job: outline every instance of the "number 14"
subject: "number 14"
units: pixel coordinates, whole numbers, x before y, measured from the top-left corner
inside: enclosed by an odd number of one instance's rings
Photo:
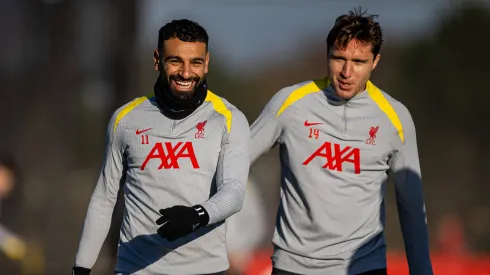
[[[319,133],[319,129],[316,129],[310,128],[309,136],[307,137],[311,138],[315,137],[313,138],[318,139],[320,131]]]

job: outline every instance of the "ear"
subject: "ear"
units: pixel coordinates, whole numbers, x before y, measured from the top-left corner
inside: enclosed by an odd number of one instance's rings
[[[154,68],[156,71],[160,71],[160,63],[159,65],[160,61],[160,55],[158,50],[157,48],[154,52]]]
[[[205,66],[204,73],[206,74],[208,73],[208,69],[210,57],[209,50],[206,54],[205,61]]]
[[[376,67],[381,57],[380,53],[379,55],[378,53],[376,57],[374,60],[372,69],[373,71]]]

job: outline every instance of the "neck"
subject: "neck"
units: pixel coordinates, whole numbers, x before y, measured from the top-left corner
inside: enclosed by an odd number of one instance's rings
[[[154,87],[155,97],[158,104],[164,114],[171,119],[178,120],[182,119],[188,116],[192,113],[204,102],[207,95],[207,84],[205,79],[195,89],[195,93],[191,98],[187,99],[179,99],[174,96],[171,91],[169,83],[165,80],[159,77],[156,82]]]
[[[367,89],[367,83],[365,83],[362,87],[354,96],[356,96],[361,93]]]

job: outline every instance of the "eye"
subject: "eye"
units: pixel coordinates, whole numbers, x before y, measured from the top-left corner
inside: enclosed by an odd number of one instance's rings
[[[178,66],[182,63],[181,60],[180,60],[177,58],[168,58],[170,59],[166,59],[165,62],[167,64],[173,66]]]

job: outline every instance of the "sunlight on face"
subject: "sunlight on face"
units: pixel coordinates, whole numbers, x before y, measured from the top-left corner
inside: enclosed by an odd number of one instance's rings
[[[162,61],[163,75],[166,77],[171,89],[178,94],[179,93],[192,93],[203,80],[208,72],[209,54],[206,48],[206,44],[201,42],[184,42],[177,38],[172,38],[164,42],[162,57]]]
[[[349,99],[353,97],[357,94],[365,90],[366,84],[370,77],[371,73],[376,66],[380,58],[379,53],[375,59],[372,50],[372,45],[359,42],[360,41],[354,39],[350,41],[344,49],[332,48],[328,54],[328,77],[330,80],[332,85],[338,96],[344,99]]]

